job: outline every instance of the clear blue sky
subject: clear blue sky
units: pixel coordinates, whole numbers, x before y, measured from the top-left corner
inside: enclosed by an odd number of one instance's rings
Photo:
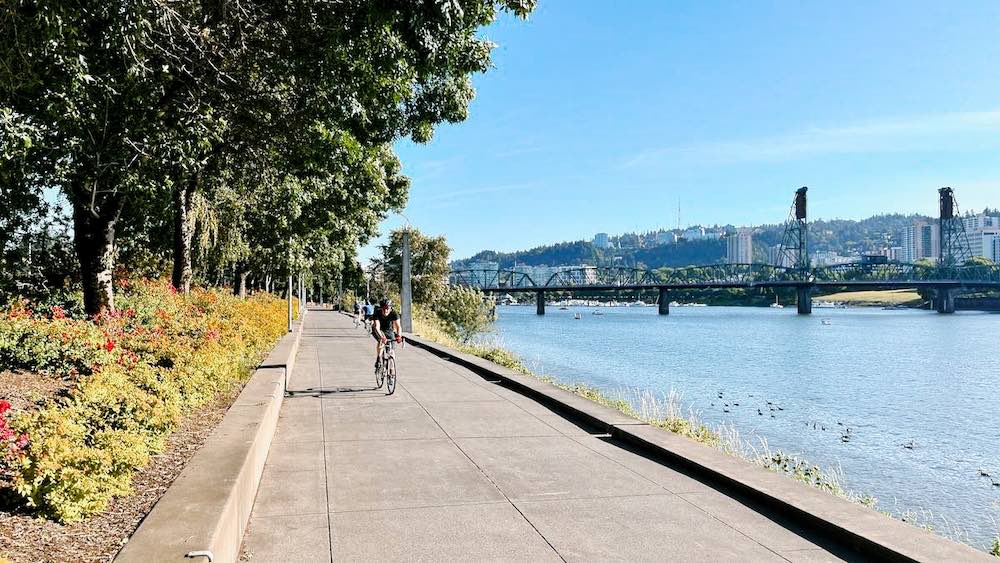
[[[446,235],[456,259],[484,249],[515,250],[553,242],[591,238],[596,231],[614,233],[676,226],[679,200],[684,224],[749,224],[782,222],[797,186],[810,186],[812,218],[860,218],[883,212],[935,212],[937,187],[954,186],[962,210],[1000,205],[1000,2],[860,1],[832,2],[779,1],[727,2],[652,0],[543,0],[527,22],[505,19],[483,33],[500,45],[494,52],[495,70],[475,78],[478,94],[466,123],[441,126],[429,145],[401,142],[397,149],[413,182],[405,216],[425,233]],[[404,222],[396,215],[382,225],[383,232]],[[366,261],[375,248],[369,244],[360,255]]]

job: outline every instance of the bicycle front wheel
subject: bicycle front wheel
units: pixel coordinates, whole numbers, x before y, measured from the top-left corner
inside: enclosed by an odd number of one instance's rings
[[[384,359],[379,362],[379,363],[375,373],[376,381],[376,389],[381,389],[385,378],[386,370],[386,363]]]
[[[394,358],[391,357],[386,360],[386,376],[387,394],[391,395],[395,392],[397,373]]]

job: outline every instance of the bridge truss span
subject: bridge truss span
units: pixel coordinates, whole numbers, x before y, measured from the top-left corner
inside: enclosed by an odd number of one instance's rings
[[[626,287],[642,286],[644,285],[655,286],[658,281],[652,271],[622,267],[581,267],[558,271],[552,274],[546,282],[543,287]]]
[[[730,264],[726,263],[698,266],[692,266],[668,270],[663,274],[657,282],[662,285],[678,286],[687,285],[745,285],[749,286],[760,283],[781,282],[808,281],[808,275],[804,278],[799,271],[793,268],[763,264]]]
[[[448,278],[449,285],[481,288],[510,289],[520,289],[537,287],[535,281],[526,273],[507,270],[457,270],[450,272]]]

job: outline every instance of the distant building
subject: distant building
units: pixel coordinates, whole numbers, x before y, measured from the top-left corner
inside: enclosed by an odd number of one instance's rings
[[[656,244],[672,244],[677,242],[678,236],[674,232],[670,231],[661,231],[656,234]]]
[[[775,245],[768,248],[768,264],[781,267],[791,268],[796,266],[794,258],[797,253],[797,249],[790,252],[784,252],[781,245]]]
[[[741,228],[727,238],[727,262],[731,264],[749,264],[753,262],[753,252],[752,229],[745,228]],[[704,235],[704,230],[701,234]]]
[[[885,264],[889,263],[889,259],[887,255],[883,253],[876,254],[866,254],[861,256],[861,263],[866,265]]]
[[[496,285],[497,277],[497,273],[499,269],[499,263],[495,261],[480,261],[476,262],[470,262],[466,264],[466,269],[470,270],[468,277],[470,283],[475,286],[482,287],[486,287]]]
[[[911,263],[921,259],[928,259],[936,261],[940,252],[940,232],[938,224],[925,221],[917,221],[916,223],[904,229],[903,234],[901,261],[907,263]]]
[[[996,229],[1000,228],[1000,217],[992,216],[982,213],[978,214],[972,214],[961,217],[967,233],[980,232],[986,229]]]
[[[812,254],[811,262],[815,267],[832,266],[842,264],[853,263],[859,261],[861,257],[855,256],[840,256],[837,252],[829,251],[819,251]]]
[[[596,233],[593,239],[593,243],[596,248],[606,249],[611,247],[610,237],[609,237],[608,233]]]
[[[969,241],[969,246],[968,251],[961,254],[968,256],[981,256],[991,258],[993,235],[991,234],[1000,230],[1000,217],[992,216],[980,213],[981,214],[968,215],[961,218]]]
[[[980,234],[981,249],[982,251],[980,255],[989,259],[996,263],[1000,264],[1000,229],[986,229]]]
[[[682,233],[681,238],[689,241],[702,240],[706,238],[705,230],[699,226],[695,228],[691,228],[687,230]]]

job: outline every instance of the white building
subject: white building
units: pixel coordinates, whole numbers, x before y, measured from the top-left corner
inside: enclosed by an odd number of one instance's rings
[[[795,257],[798,253],[797,249],[789,249],[789,252],[782,252],[782,245],[775,245],[768,248],[768,264],[776,266],[790,268],[796,266],[795,261]]]
[[[705,230],[699,226],[695,228],[691,228],[683,232],[684,233],[680,236],[684,239],[690,241],[698,240],[702,240],[706,238]]]
[[[1000,217],[991,216],[980,213],[975,215],[968,215],[962,218],[962,219],[969,242],[968,256],[982,256],[990,258],[992,251],[992,235],[987,233],[993,233],[1000,230]]]
[[[610,238],[608,233],[596,233],[593,239],[593,243],[595,247],[603,249],[611,248]]]
[[[837,252],[829,251],[819,251],[812,254],[811,261],[812,265],[817,267],[832,266],[842,264],[852,263],[860,261],[860,256],[840,256]]]
[[[753,252],[752,229],[742,228],[727,238],[727,262],[731,264],[749,264],[753,262]]]
[[[939,226],[935,223],[931,223],[924,221],[919,221],[904,230],[900,262],[911,263],[921,259],[930,259],[936,261],[940,252],[940,245]]]
[[[674,233],[670,231],[661,231],[656,234],[656,244],[672,244],[677,242],[678,236]]]
[[[986,229],[980,234],[981,248],[982,251],[980,255],[985,257],[991,260],[995,263],[1000,264],[1000,229]]]

